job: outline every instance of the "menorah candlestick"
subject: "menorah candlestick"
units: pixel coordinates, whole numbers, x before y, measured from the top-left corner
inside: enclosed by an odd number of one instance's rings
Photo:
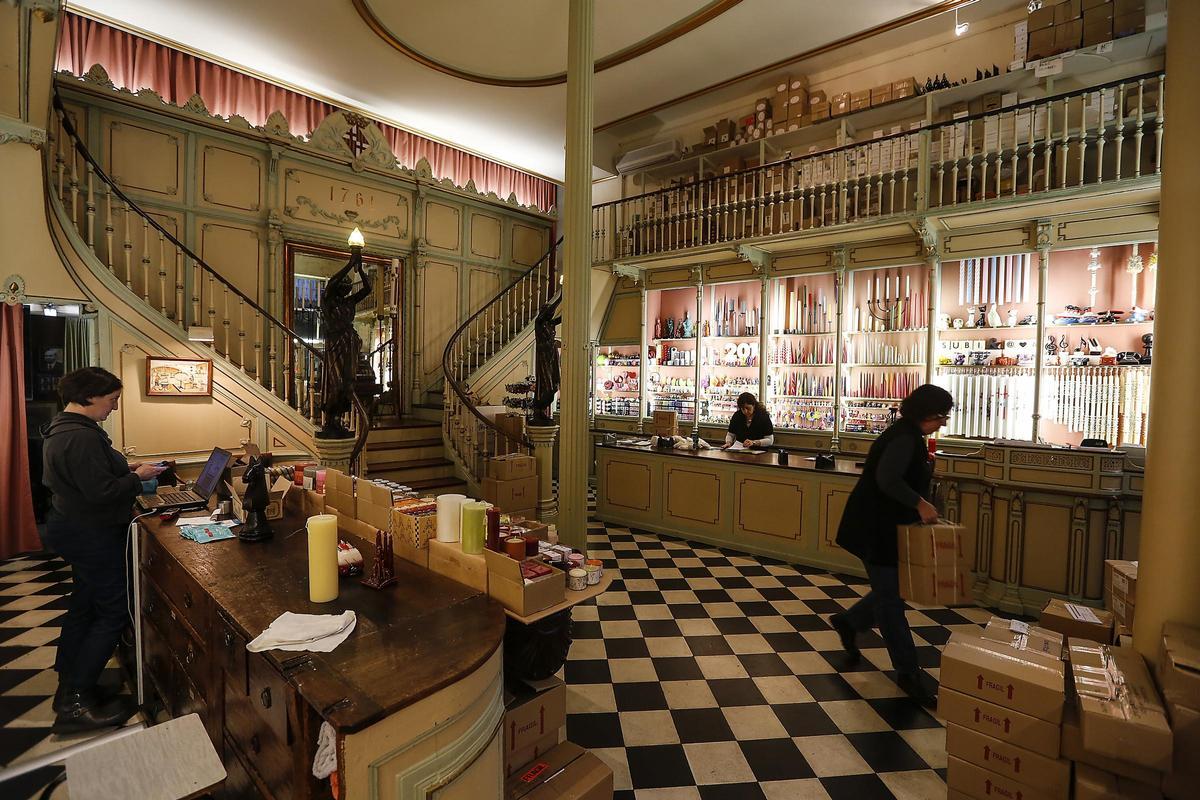
[[[908,298],[898,298],[890,300],[885,298],[868,300],[868,310],[872,317],[884,325],[884,330],[896,330],[903,311],[908,302]]]

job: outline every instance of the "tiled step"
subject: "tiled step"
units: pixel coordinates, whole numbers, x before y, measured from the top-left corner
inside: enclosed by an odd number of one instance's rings
[[[431,479],[451,479],[458,480],[453,463],[445,458],[413,460],[402,465],[383,469],[377,467],[369,470],[370,477],[383,478],[412,486],[412,482]]]

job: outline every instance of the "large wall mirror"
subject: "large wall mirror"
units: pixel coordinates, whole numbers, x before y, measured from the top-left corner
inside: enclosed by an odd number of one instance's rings
[[[402,260],[363,253],[363,260],[373,291],[358,305],[354,325],[362,342],[355,391],[374,419],[398,416],[401,408],[401,354]],[[318,351],[323,353],[324,339],[320,321],[320,304],[327,281],[346,265],[350,257],[349,250],[288,242],[285,246],[285,322],[302,338]],[[294,355],[295,373],[307,386],[314,371],[302,354]]]

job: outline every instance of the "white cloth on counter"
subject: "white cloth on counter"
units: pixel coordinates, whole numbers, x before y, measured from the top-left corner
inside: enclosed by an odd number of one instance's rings
[[[693,448],[691,440],[681,435],[677,435],[671,438],[673,442],[672,449],[687,450],[692,450]],[[711,446],[704,440],[700,439],[696,448],[697,450],[710,449]],[[660,437],[656,435],[652,437],[650,441],[651,447],[658,447]]]
[[[245,646],[248,651],[257,652],[271,649],[289,651],[331,652],[347,638],[356,626],[356,613],[350,610],[338,615],[316,615],[285,612],[278,617],[257,637]]]

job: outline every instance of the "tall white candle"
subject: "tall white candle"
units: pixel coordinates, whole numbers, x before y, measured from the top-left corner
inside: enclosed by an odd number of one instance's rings
[[[447,493],[437,497],[437,514],[436,537],[438,541],[448,543],[459,542],[461,534],[461,505],[469,499],[461,494]]]

